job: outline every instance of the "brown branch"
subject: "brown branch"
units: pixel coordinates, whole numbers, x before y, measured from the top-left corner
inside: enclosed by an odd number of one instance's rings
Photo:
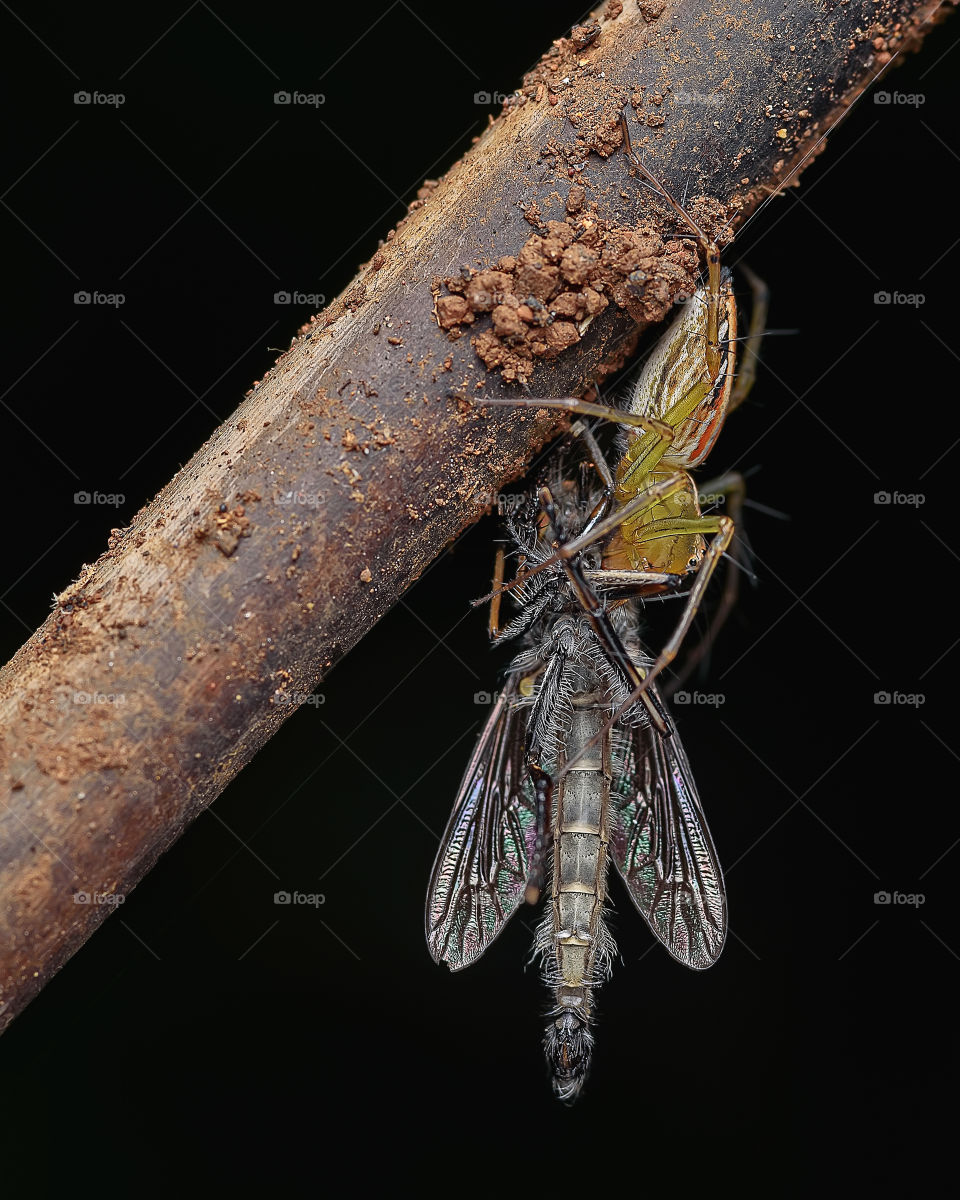
[[[439,184],[428,189],[343,296],[308,327],[231,418],[59,599],[54,612],[0,675],[4,796],[0,814],[0,1021],[8,1023],[91,933],[111,906],[77,903],[74,894],[126,894],[195,816],[216,797],[330,667],[362,637],[452,537],[478,516],[506,481],[519,476],[555,419],[479,410],[469,402],[483,395],[561,395],[578,393],[622,357],[644,323],[660,318],[693,281],[697,257],[657,199],[631,176],[619,148],[618,114],[624,103],[651,168],[675,191],[712,198],[693,207],[715,232],[796,176],[823,147],[823,136],[897,52],[919,43],[938,6],[930,0],[816,0],[704,6],[697,0],[612,3],[598,22],[557,43],[526,82],[521,103],[511,105]]]

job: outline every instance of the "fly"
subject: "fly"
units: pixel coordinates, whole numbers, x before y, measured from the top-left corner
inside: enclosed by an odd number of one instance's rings
[[[587,1077],[593,1044],[594,991],[609,975],[616,947],[604,919],[610,861],[626,882],[628,894],[656,937],[678,961],[696,970],[711,966],[720,954],[726,930],[726,903],[721,871],[686,756],[655,684],[647,697],[667,732],[660,732],[643,703],[630,701],[631,682],[619,664],[624,656],[640,671],[648,670],[652,661],[639,641],[636,600],[600,605],[600,618],[583,606],[605,585],[596,543],[574,558],[558,561],[553,548],[581,535],[600,499],[600,488],[568,478],[562,469],[508,521],[515,552],[535,571],[512,592],[520,611],[502,629],[492,608],[491,629],[497,645],[522,636],[522,647],[507,669],[505,682],[467,768],[433,868],[426,906],[426,939],[433,958],[458,971],[480,957],[524,901],[548,895],[533,947],[553,998],[543,1041],[555,1095],[564,1102],[575,1101]],[[494,587],[502,580],[503,556],[500,552]]]

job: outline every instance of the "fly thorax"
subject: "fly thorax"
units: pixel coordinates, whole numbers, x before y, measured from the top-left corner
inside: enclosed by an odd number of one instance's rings
[[[576,658],[585,639],[584,623],[582,619],[569,616],[562,616],[553,625],[551,629],[551,639],[554,650],[569,658]]]

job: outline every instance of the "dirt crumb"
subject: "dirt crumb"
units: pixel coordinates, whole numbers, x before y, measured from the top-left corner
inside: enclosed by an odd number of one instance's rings
[[[665,0],[638,0],[638,9],[645,22],[650,23],[654,21],[660,17],[666,8]]]
[[[437,301],[436,307],[438,321],[441,328],[450,329],[458,325],[474,322],[474,315],[466,299],[458,295],[441,296]]]
[[[595,19],[591,19],[585,23],[572,27],[570,39],[575,47],[581,51],[597,41],[600,36],[601,30],[599,22]]]
[[[580,212],[583,207],[585,198],[585,192],[583,187],[577,185],[571,188],[567,198],[566,207],[567,212],[572,215]]]

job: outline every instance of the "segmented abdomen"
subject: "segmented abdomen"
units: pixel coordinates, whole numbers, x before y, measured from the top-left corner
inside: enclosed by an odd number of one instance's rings
[[[554,1090],[561,1100],[575,1099],[588,1073],[593,1039],[590,1030],[593,988],[607,977],[614,946],[603,920],[608,844],[608,809],[610,793],[610,747],[608,734],[561,779],[554,797],[554,846],[551,897],[537,941],[543,956],[545,982],[556,994],[544,1042],[552,1073]],[[571,699],[573,712],[565,740],[565,760],[570,762],[603,727],[610,714],[595,692],[575,694]]]

